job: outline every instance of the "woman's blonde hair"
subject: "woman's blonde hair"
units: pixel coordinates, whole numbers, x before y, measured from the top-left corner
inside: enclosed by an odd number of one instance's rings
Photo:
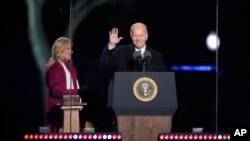
[[[63,58],[61,58],[61,53],[64,51],[69,47],[71,47],[71,40],[68,38],[64,37],[61,37],[57,38],[53,44],[51,52],[52,53],[47,65],[49,65],[56,61],[63,61]]]

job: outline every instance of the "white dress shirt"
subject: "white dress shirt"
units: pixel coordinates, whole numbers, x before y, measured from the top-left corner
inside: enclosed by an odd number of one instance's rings
[[[136,48],[135,47],[135,51],[140,51],[142,55],[142,58],[146,49],[146,45],[141,48],[140,49]]]

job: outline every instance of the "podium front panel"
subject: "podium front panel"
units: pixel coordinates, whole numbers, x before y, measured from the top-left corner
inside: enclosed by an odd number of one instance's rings
[[[121,115],[173,115],[177,108],[176,90],[175,83],[175,77],[174,72],[115,72],[113,79],[110,84],[109,91],[109,101],[108,105],[113,108],[116,114]],[[135,92],[135,86],[140,78],[150,79],[154,81],[155,85],[153,89],[158,91],[154,94],[154,98],[150,100],[146,100],[138,98]]]

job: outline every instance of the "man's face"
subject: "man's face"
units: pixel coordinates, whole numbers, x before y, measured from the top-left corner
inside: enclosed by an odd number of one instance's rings
[[[136,48],[143,48],[141,47],[145,46],[146,42],[148,38],[148,34],[145,28],[146,27],[141,26],[137,26],[135,27],[134,27],[131,33],[131,37],[132,41]]]

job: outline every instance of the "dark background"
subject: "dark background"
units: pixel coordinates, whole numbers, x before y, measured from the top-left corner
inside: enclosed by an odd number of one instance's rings
[[[125,38],[120,43],[130,43],[129,30],[130,26],[135,22],[143,22],[148,26],[149,34],[149,44],[162,53],[167,67],[169,68],[173,65],[216,65],[216,53],[208,51],[205,43],[205,39],[209,32],[216,29],[216,0],[179,0],[175,1],[161,0],[115,0],[106,4],[101,4],[83,20],[74,37],[74,51],[73,58],[78,69],[79,81],[81,86],[87,85],[92,82],[90,74],[95,70],[95,65],[99,57],[102,50],[107,43],[108,39],[108,31],[115,26],[119,28],[119,34]],[[191,132],[192,127],[202,126],[205,132],[215,132],[216,124],[216,86],[218,89],[218,122],[219,132],[229,132],[231,125],[244,125],[249,124],[250,115],[249,102],[249,55],[247,51],[249,46],[249,2],[246,0],[221,0],[219,4],[219,34],[221,41],[221,45],[218,54],[219,77],[218,85],[216,85],[216,72],[192,72],[176,71],[176,81],[178,104],[178,108],[173,118],[173,132]],[[42,111],[43,107],[42,103],[41,82],[36,64],[32,53],[27,30],[27,9],[24,1],[15,1],[11,2],[1,2],[1,28],[2,32],[1,57],[1,77],[2,85],[1,100],[2,118],[1,122],[4,140],[8,140],[11,138],[19,139],[25,133],[37,132],[39,126],[42,126],[44,121]],[[43,19],[44,25],[48,41],[52,44],[55,39],[63,35],[68,10],[63,2],[58,0],[46,1]],[[10,136],[6,134],[14,134]]]

